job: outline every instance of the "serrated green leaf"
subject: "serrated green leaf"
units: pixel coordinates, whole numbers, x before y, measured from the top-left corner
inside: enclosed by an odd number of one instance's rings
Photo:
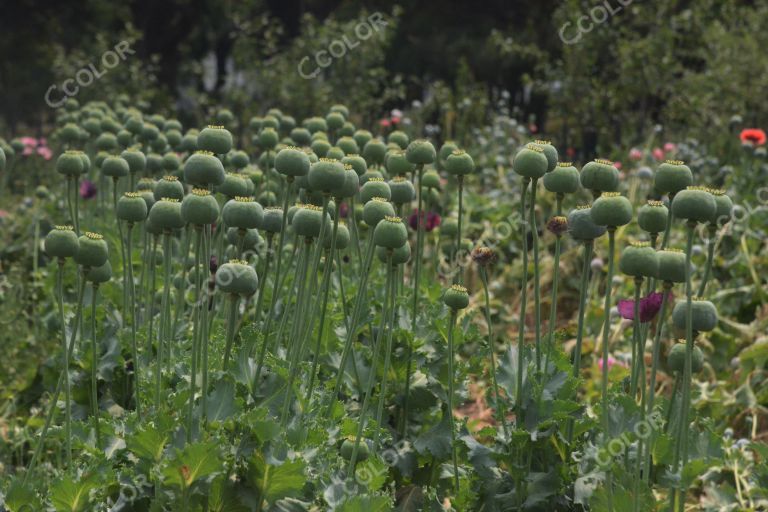
[[[84,476],[77,481],[68,475],[53,483],[51,487],[50,498],[52,504],[58,512],[77,512],[85,510],[90,502],[90,492],[99,486],[98,475],[93,472]]]
[[[137,456],[137,457],[152,461],[157,462],[161,459],[166,445],[169,439],[169,435],[160,431],[154,426],[150,424],[145,429],[138,431],[128,438],[126,443],[129,450]]]
[[[361,496],[355,496],[347,500],[338,508],[338,512],[388,512],[390,509],[390,501],[388,498],[381,496],[373,496],[363,495]]]
[[[219,472],[224,468],[216,444],[210,443],[196,443],[187,445],[179,454],[162,469],[165,484],[187,488],[199,480]]]
[[[281,498],[298,496],[306,481],[306,477],[304,472],[306,464],[301,458],[285,462],[279,465],[274,465],[267,462],[262,453],[256,453],[251,461],[251,478],[259,494],[259,499],[272,503]]]

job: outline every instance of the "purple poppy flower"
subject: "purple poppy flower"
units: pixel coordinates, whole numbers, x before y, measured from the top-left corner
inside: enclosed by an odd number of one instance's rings
[[[422,216],[421,214],[422,221],[425,231],[430,232],[441,225],[441,217],[438,213],[422,211]],[[409,218],[409,224],[412,229],[415,230],[417,229],[417,211],[415,208]]]
[[[82,199],[91,199],[95,197],[97,193],[97,189],[94,183],[86,179],[80,184],[79,193]]]
[[[654,319],[660,310],[663,296],[662,292],[652,292],[640,300],[639,313],[640,311],[640,323],[646,323]],[[622,318],[630,320],[634,320],[634,300],[618,300],[618,309]],[[670,302],[672,299],[672,293],[670,292],[667,298]]]

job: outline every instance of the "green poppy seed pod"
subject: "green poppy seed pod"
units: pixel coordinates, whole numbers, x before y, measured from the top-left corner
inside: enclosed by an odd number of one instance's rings
[[[160,133],[157,137],[150,142],[150,146],[153,151],[160,153],[162,153],[166,151],[168,147],[167,139],[164,134]]]
[[[693,181],[693,175],[689,167],[685,165],[682,161],[668,160],[660,165],[657,170],[654,177],[654,188],[660,193],[674,195],[692,185]]]
[[[253,296],[258,288],[258,277],[254,268],[244,261],[238,260],[232,260],[219,266],[215,275],[215,279],[217,287],[224,292],[247,297]]]
[[[329,149],[326,153],[325,158],[332,159],[340,161],[344,158],[345,154],[341,148],[334,146]]]
[[[387,150],[387,146],[379,139],[372,139],[363,146],[363,151],[362,155],[368,164],[369,165],[381,165],[384,161]]]
[[[318,117],[311,117],[303,121],[303,126],[311,132],[309,133],[321,132],[325,132],[328,130],[328,126],[324,118]]]
[[[123,148],[127,148],[133,144],[133,135],[128,131],[124,129],[117,132],[116,137],[118,144]]]
[[[86,274],[85,279],[95,285],[102,284],[109,281],[112,277],[112,268],[110,263],[107,259],[101,266],[89,268],[88,272]]]
[[[550,141],[542,140],[537,140],[533,143],[541,147],[547,159],[548,163],[548,173],[554,170],[558,163],[558,158],[559,158],[557,150]]]
[[[78,238],[74,231],[72,226],[57,226],[46,235],[44,242],[44,248],[45,252],[49,257],[63,259],[73,257],[77,254],[79,245]]]
[[[446,290],[443,296],[443,303],[455,311],[465,309],[469,304],[469,295],[467,289],[463,286],[455,284]]]
[[[705,332],[712,331],[717,325],[718,318],[717,311],[713,303],[709,301],[698,299],[694,299],[691,304],[692,318],[692,330],[699,332]],[[683,300],[675,304],[672,314],[673,325],[679,330],[684,331],[686,328],[686,321],[687,301]]]
[[[183,139],[182,135],[180,131],[175,129],[171,129],[173,130],[168,130],[165,134],[166,139],[169,146],[175,150],[180,148]]]
[[[206,187],[210,185],[217,186],[224,182],[225,176],[225,172],[221,161],[210,152],[202,151],[198,151],[189,157],[186,161],[184,167],[184,181],[189,184],[196,186]]]
[[[343,151],[345,155],[352,154],[358,154],[360,150],[354,138],[350,137],[342,137],[337,140],[336,145],[339,148]]]
[[[422,165],[435,163],[436,155],[436,151],[432,143],[424,139],[419,139],[408,144],[406,151],[406,158],[410,163]]]
[[[280,129],[281,123],[280,118],[281,120],[282,114],[275,112],[270,114],[268,111],[268,114],[262,118],[261,125],[261,129],[269,128],[276,131]]]
[[[310,163],[309,156],[301,148],[289,146],[279,151],[275,157],[274,168],[281,174],[292,177],[303,176],[308,174],[310,167]]]
[[[360,178],[360,182],[361,186],[365,185],[369,180],[374,179],[383,179],[383,176],[381,172],[374,170],[367,170]]]
[[[163,156],[159,154],[155,153],[149,153],[147,156],[146,169],[151,173],[158,173],[164,171],[163,162]]]
[[[277,144],[279,140],[279,134],[274,128],[266,127],[261,130],[258,137],[259,143],[262,147],[269,150],[274,149]]]
[[[162,198],[152,206],[149,212],[148,217],[153,225],[164,231],[169,231],[184,227],[185,223],[182,213],[181,203],[177,199],[167,198]]]
[[[134,116],[127,119],[124,125],[126,130],[134,135],[138,135],[142,134],[144,126],[142,119],[138,116]]]
[[[378,246],[376,250],[377,256],[382,263],[386,263],[390,255],[390,250],[392,251],[391,256],[393,265],[399,265],[407,263],[411,257],[411,249],[410,244],[406,242],[401,246],[392,250],[382,246]]]
[[[85,130],[90,136],[96,136],[100,134],[101,128],[99,119],[93,117],[89,117],[83,121],[82,126]]]
[[[248,125],[250,130],[253,132],[257,132],[261,129],[263,121],[262,117],[257,116],[253,116],[249,121]]]
[[[331,148],[330,144],[327,140],[321,139],[317,139],[311,143],[311,150],[320,158],[325,158],[328,152]]]
[[[183,137],[179,146],[180,150],[191,154],[198,150],[197,141],[197,134],[193,134],[187,133]]]
[[[385,216],[385,218],[376,225],[374,231],[374,243],[378,246],[394,250],[407,242],[408,236],[407,230],[405,225],[400,217],[392,216]]]
[[[309,146],[311,142],[311,134],[308,129],[302,127],[298,127],[291,130],[290,137],[295,144],[299,146]]]
[[[184,197],[181,206],[180,212],[184,223],[201,226],[215,223],[218,219],[219,215],[219,208],[218,203],[213,195],[206,189],[202,189],[194,188],[192,192]]]
[[[684,340],[672,346],[667,357],[667,367],[672,372],[676,372],[682,375],[684,373],[686,353],[686,344]],[[694,345],[692,352],[691,369],[692,373],[698,373],[703,369],[704,361],[704,357],[703,353],[699,347]]]
[[[268,206],[274,206],[278,204],[277,196],[274,192],[270,191],[265,191],[258,196],[257,201],[265,207]]]
[[[345,439],[340,448],[340,453],[343,459],[350,461],[354,452],[355,440],[353,439]],[[370,450],[368,443],[363,439],[358,443],[357,460],[358,462],[362,462],[368,459]]]
[[[162,158],[162,166],[165,171],[171,173],[175,173],[181,166],[181,162],[177,154],[173,152],[169,152],[164,154]]]
[[[148,121],[154,125],[159,127],[164,125],[165,121],[165,119],[162,115],[158,114],[152,114],[148,119]]]
[[[410,141],[408,135],[403,132],[404,131],[396,130],[391,132],[387,138],[388,143],[396,144],[400,149],[405,150],[409,145]]]
[[[127,176],[129,172],[129,165],[127,161],[120,157],[116,156],[109,156],[101,163],[101,171],[104,176],[115,178],[118,178]]]
[[[650,200],[638,210],[637,215],[638,224],[643,231],[656,234],[664,232],[666,228],[668,217],[668,208],[660,201]]]
[[[578,190],[580,183],[580,175],[577,169],[569,162],[562,162],[557,164],[554,170],[545,174],[543,178],[543,182],[545,189],[552,193],[561,194],[569,194],[574,193]]]
[[[456,176],[464,176],[470,174],[474,171],[474,162],[471,156],[463,150],[457,149],[452,152],[445,161],[445,170],[450,174]]]
[[[162,126],[163,131],[167,132],[172,130],[181,131],[183,127],[179,121],[175,119],[169,119],[164,122]]]
[[[591,215],[594,222],[599,225],[611,227],[616,227],[625,225],[631,222],[633,214],[632,205],[628,199],[617,192],[606,192],[596,199],[591,208]]]
[[[57,172],[63,175],[71,177],[76,177],[83,173],[84,167],[81,151],[69,150],[59,156],[56,163],[56,168]]]
[[[146,156],[140,150],[136,149],[127,149],[122,152],[120,156],[128,163],[129,167],[129,172],[134,173],[143,172],[146,167]]]
[[[365,146],[373,137],[370,131],[362,129],[359,129],[354,132],[353,137],[359,149],[360,148],[364,148]]]
[[[149,211],[156,201],[154,197],[153,192],[149,190],[145,190],[145,191],[140,192],[141,197],[144,201],[147,207],[148,212]]]
[[[270,151],[264,151],[259,157],[258,162],[258,166],[264,169],[270,170],[274,167],[275,155]]]
[[[322,225],[323,215],[323,208],[312,205],[303,205],[297,209],[292,219],[291,224],[296,234],[308,238],[315,238],[319,236]]]
[[[710,190],[710,191],[715,201],[716,207],[716,213],[714,217],[710,218],[710,223],[716,225],[721,226],[729,222],[731,218],[733,207],[733,203],[729,196],[726,195],[724,190],[715,190]]]
[[[103,151],[99,151],[101,152],[98,152],[94,159],[94,163],[97,169],[100,169],[103,162],[109,155],[110,154]],[[86,171],[84,170],[84,172],[88,172]]]
[[[705,223],[716,217],[717,211],[717,206],[713,195],[705,187],[689,187],[676,193],[672,201],[672,211],[675,217],[679,219],[685,219],[689,221]]]
[[[287,115],[283,115],[280,121],[280,128],[283,133],[290,133],[296,126],[296,121],[294,117]]]
[[[569,213],[567,220],[569,234],[576,240],[582,242],[591,241],[603,235],[606,231],[605,226],[596,224],[592,218],[591,209],[589,206],[580,206]]]
[[[227,226],[243,229],[254,229],[260,227],[263,217],[263,210],[261,205],[249,197],[236,197],[227,202],[222,209],[222,219]]]
[[[151,216],[148,215],[147,219],[144,224],[145,229],[148,234],[159,235],[163,234],[163,229],[156,224],[152,222]],[[153,205],[155,204],[157,203],[153,203]],[[151,213],[151,207],[150,210]]]
[[[649,243],[637,242],[629,245],[622,251],[619,263],[619,268],[622,273],[637,278],[657,278],[659,264],[656,251],[651,247]]]
[[[330,107],[329,112],[334,113],[339,113],[346,119],[348,119],[350,114],[349,111],[348,107],[342,104],[334,104],[334,105]]]
[[[313,142],[317,140],[323,140],[327,142],[329,142],[328,137],[326,133],[322,131],[317,131],[319,132],[312,133],[311,136],[311,141]]]
[[[340,161],[325,158],[321,158],[319,161],[311,165],[308,175],[308,182],[311,189],[328,194],[332,194],[342,188],[345,180],[345,170],[343,165]]]
[[[336,246],[336,250],[342,251],[346,249],[349,245],[350,241],[350,233],[345,223],[339,222],[337,229]],[[324,238],[324,249],[330,249],[331,247],[332,237],[329,235]]]
[[[222,109],[217,113],[216,117],[216,121],[222,125],[228,126],[232,125],[235,120],[235,118],[233,114],[230,110],[226,109]]]
[[[141,222],[145,220],[148,214],[148,210],[147,205],[140,193],[134,192],[126,192],[118,201],[116,208],[116,217],[120,220],[132,223]]]
[[[343,137],[352,137],[356,129],[355,125],[349,121],[345,121],[341,128],[338,132],[339,135]]]
[[[396,176],[388,182],[391,193],[390,200],[396,204],[407,204],[414,200],[416,196],[415,189],[411,181],[404,177],[400,176]]]
[[[437,190],[441,190],[441,181],[440,176],[437,171],[433,170],[429,170],[424,173],[422,177],[421,184],[422,187]]]
[[[513,160],[512,168],[515,173],[525,178],[534,179],[540,178],[546,174],[548,167],[548,162],[542,148],[533,144],[528,144],[519,150]]]
[[[283,212],[282,208],[276,207],[268,207],[264,209],[262,222],[259,228],[268,233],[279,233],[282,228],[282,222]]]
[[[101,120],[100,125],[103,132],[109,132],[113,134],[117,134],[120,130],[120,126],[114,118],[106,117]]]
[[[73,112],[79,109],[79,102],[74,98],[70,98],[66,100],[65,105],[64,104],[65,108],[68,112]]]
[[[457,219],[453,217],[445,218],[440,227],[440,234],[446,237],[450,238],[454,238],[458,233],[458,223]]]
[[[413,171],[415,167],[407,158],[406,152],[398,149],[387,152],[385,160],[385,166],[390,175],[405,175]]]
[[[237,247],[240,242],[240,236],[241,232],[244,232],[243,244],[243,248],[248,250],[251,249],[256,249],[262,241],[257,229],[240,229],[233,227],[227,229],[227,240],[229,244]]]
[[[91,232],[87,232],[78,238],[78,249],[74,257],[75,262],[82,267],[91,268],[101,267],[108,259],[108,246],[102,235]]]
[[[387,216],[391,217],[395,217],[394,207],[385,198],[377,197],[373,197],[370,201],[366,202],[363,208],[363,220],[368,226],[374,228]]]
[[[247,180],[245,176],[239,173],[230,172],[225,174],[225,178],[223,183],[215,188],[216,192],[220,193],[229,198],[232,198],[238,196],[247,196],[248,190]]]
[[[95,143],[96,148],[100,151],[112,152],[116,151],[119,147],[116,136],[113,133],[106,132],[99,135],[96,140]]]
[[[375,197],[379,197],[389,201],[391,198],[391,190],[388,183],[387,183],[382,179],[384,178],[370,177],[360,189],[360,196],[361,200],[364,204],[366,203]]]
[[[159,137],[159,131],[157,127],[153,124],[149,123],[143,123],[140,134],[141,139],[148,141],[152,141]]]
[[[438,151],[438,163],[444,166],[447,159],[455,150],[459,149],[457,144],[453,141],[445,141]]]
[[[330,112],[325,118],[327,126],[330,130],[339,130],[343,126],[345,119],[343,115],[337,112]]]
[[[236,150],[231,152],[228,156],[228,161],[234,168],[239,170],[244,168],[248,166],[250,162],[248,155],[245,151],[240,150]]]
[[[154,199],[158,201],[165,197],[181,201],[184,197],[184,188],[180,181],[174,176],[169,175],[164,177],[155,184],[153,192]]]
[[[587,163],[582,169],[580,177],[581,185],[585,188],[597,192],[614,192],[618,190],[619,184],[619,172],[611,160],[597,159]]]
[[[679,283],[685,282],[686,278],[686,257],[683,251],[675,249],[666,249],[657,251],[658,267],[658,272],[657,276],[659,280],[666,282]]]
[[[62,141],[67,144],[74,144],[80,141],[80,129],[76,124],[72,123],[66,123],[59,131],[59,136]]]
[[[197,145],[200,150],[212,152],[210,153],[221,155],[229,153],[233,146],[233,141],[232,134],[222,126],[208,126],[201,131],[197,137]]]
[[[355,154],[350,154],[341,159],[342,163],[346,165],[351,165],[354,170],[358,176],[362,176],[368,169],[367,164],[365,160],[362,156]]]
[[[359,177],[352,165],[344,165],[345,173],[343,186],[333,195],[338,199],[349,198],[355,196],[360,189]]]

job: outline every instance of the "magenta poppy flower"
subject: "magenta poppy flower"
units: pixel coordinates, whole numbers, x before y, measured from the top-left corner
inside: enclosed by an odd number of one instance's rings
[[[342,218],[347,218],[349,212],[349,208],[346,202],[342,202],[339,209],[341,219]]]
[[[632,148],[629,153],[629,158],[634,161],[639,161],[642,157],[642,151],[636,148]]]
[[[661,161],[665,159],[665,155],[663,150],[661,148],[657,147],[653,149],[652,154],[654,158],[658,161]]]
[[[97,188],[94,183],[86,179],[81,182],[80,186],[79,191],[81,198],[86,199],[86,200],[91,199],[95,197],[97,193]]]
[[[607,361],[609,371],[613,366],[618,365],[624,367],[628,366],[624,363],[616,359],[612,356],[609,355]],[[598,366],[602,371],[603,367],[603,359],[601,358],[599,359],[598,360]]]
[[[664,144],[664,151],[667,153],[671,153],[675,151],[677,149],[675,144],[671,142],[668,142]]]
[[[662,292],[652,292],[640,300],[639,310],[641,323],[647,323],[654,319],[660,310],[663,296]],[[630,320],[634,320],[634,300],[618,300],[618,309],[622,318]],[[668,296],[668,300],[672,299],[671,291]]]
[[[425,231],[430,232],[441,225],[441,216],[434,212],[430,212],[422,211],[422,224],[424,227]],[[415,230],[417,229],[417,211],[415,208],[409,218],[409,224],[412,229]]]
[[[37,148],[37,154],[44,158],[46,160],[51,160],[53,155],[51,149],[46,146],[41,146]]]

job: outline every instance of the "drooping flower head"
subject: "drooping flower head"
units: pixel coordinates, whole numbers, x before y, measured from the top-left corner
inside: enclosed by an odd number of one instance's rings
[[[653,320],[660,310],[663,297],[663,293],[659,292],[652,292],[648,295],[640,299],[639,314],[641,323],[646,323]],[[618,300],[618,309],[622,318],[629,320],[634,320],[634,300]],[[667,300],[672,301],[672,293],[668,292]]]

